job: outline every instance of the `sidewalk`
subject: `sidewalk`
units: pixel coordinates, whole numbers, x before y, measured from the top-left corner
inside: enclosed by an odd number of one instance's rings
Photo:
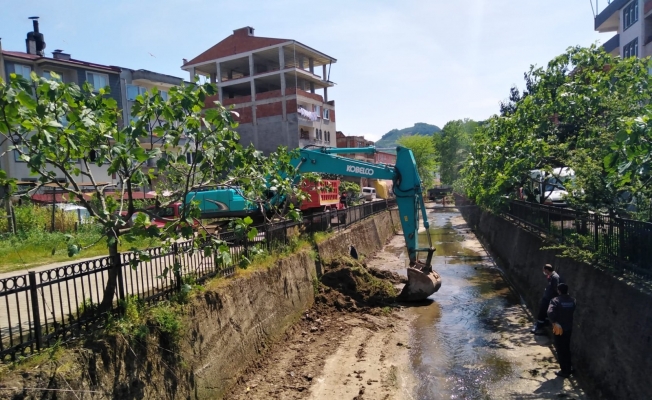
[[[40,266],[30,267],[26,267],[25,269],[15,270],[8,272],[0,273],[0,280],[20,275],[26,274],[30,271],[39,272],[45,270],[61,267],[77,263],[94,260],[102,258],[107,256],[97,256],[93,257],[77,259],[72,259],[65,261],[57,262],[49,264],[45,264]]]

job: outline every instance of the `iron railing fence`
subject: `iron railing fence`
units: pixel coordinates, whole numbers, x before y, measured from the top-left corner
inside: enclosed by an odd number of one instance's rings
[[[580,211],[535,203],[514,200],[510,202],[503,216],[515,221],[543,237],[574,245],[594,252],[618,268],[625,269],[647,278],[652,278],[652,223],[617,217],[599,213]],[[457,202],[461,205],[473,204],[467,199],[458,197]]]
[[[64,266],[0,279],[0,363],[30,355],[57,342],[64,343],[101,328],[106,317],[97,310],[102,301],[111,266],[109,256],[74,263]],[[356,222],[394,206],[396,202],[383,200],[354,206],[345,209],[306,215],[301,222],[283,221],[257,227],[258,235],[251,240],[231,232],[220,233],[220,238],[228,243],[231,260],[227,263],[203,252],[209,243],[196,245],[191,241],[179,242],[167,247],[159,247],[147,249],[149,261],[140,261],[137,267],[132,268],[130,263],[137,255],[131,252],[121,254],[121,265],[117,275],[117,288],[113,297],[114,313],[118,312],[118,301],[129,296],[134,296],[143,303],[153,304],[163,299],[167,299],[179,291],[184,281],[190,279],[200,282],[210,277],[232,275],[244,256],[248,258],[253,246],[264,246],[269,252],[287,245],[290,238],[289,229],[298,227],[307,233],[344,229]],[[176,262],[180,267],[177,274],[173,273]]]

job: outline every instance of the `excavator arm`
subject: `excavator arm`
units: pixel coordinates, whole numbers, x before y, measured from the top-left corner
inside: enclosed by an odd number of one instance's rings
[[[375,164],[350,158],[340,157],[335,154],[348,154],[355,153],[372,154],[377,151],[374,147],[358,148],[337,148],[317,147],[300,149],[300,156],[292,160],[298,174],[310,172],[335,174],[345,176],[392,180],[404,237],[406,244],[410,265],[408,269],[408,283],[399,297],[406,300],[423,300],[438,290],[441,284],[441,280],[438,274],[432,270],[431,264],[434,251],[432,244],[424,201],[422,183],[416,167],[416,163],[411,150],[398,145],[396,165]],[[423,224],[428,241],[428,247],[419,247],[418,238],[421,216],[423,220]],[[420,261],[418,256],[421,252],[426,254],[425,262]]]

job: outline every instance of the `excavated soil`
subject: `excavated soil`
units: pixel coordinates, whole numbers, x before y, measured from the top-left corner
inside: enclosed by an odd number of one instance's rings
[[[266,357],[246,372],[226,397],[230,399],[302,399],[306,398],[383,399],[403,398],[400,391],[407,391],[411,385],[408,370],[408,360],[409,322],[404,309],[394,303],[396,292],[391,281],[401,282],[401,278],[395,274],[377,270],[370,270],[355,260],[345,258],[325,267],[314,304],[286,334],[284,339],[272,347]]]

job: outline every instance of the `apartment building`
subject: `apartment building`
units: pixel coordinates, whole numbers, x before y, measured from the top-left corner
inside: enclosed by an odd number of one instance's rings
[[[336,143],[338,148],[356,148],[374,146],[374,142],[366,139],[364,136],[348,136],[339,130],[336,134]],[[378,164],[382,163],[383,164],[394,165],[396,162],[396,155],[388,152],[377,151],[375,154],[358,154],[354,153],[348,154],[342,154],[343,156],[353,158],[364,161]]]
[[[255,36],[253,27],[244,27],[233,31],[231,35],[189,61],[185,60],[182,69],[188,72],[192,82],[199,74],[218,86],[218,94],[206,102],[207,107],[212,107],[216,99],[226,106],[233,106],[238,115],[236,119],[239,123],[237,130],[244,145],[251,143],[258,149],[266,153],[275,151],[280,144],[291,149],[308,145],[335,146],[336,133],[335,102],[329,99],[328,90],[335,85],[329,78],[331,65],[336,63],[336,59],[295,40]]]
[[[0,43],[0,75],[5,81],[9,81],[9,75],[15,73],[30,81],[32,72],[39,76],[50,77],[53,72],[65,83],[74,83],[81,85],[87,81],[97,90],[108,85],[111,89],[109,96],[115,99],[120,107],[122,106],[122,99],[120,87],[120,68],[74,59],[70,54],[58,49],[53,51],[51,57],[47,57],[44,52],[45,44],[43,34],[39,32],[38,19],[33,19],[34,30],[27,35],[25,52],[4,50]],[[0,148],[0,168],[10,176],[23,181],[36,181],[37,177],[31,175],[27,163],[19,159],[18,151],[9,151],[10,142],[4,142]],[[90,171],[97,181],[106,182],[112,181],[105,168],[91,166]],[[79,162],[80,169],[84,170],[83,164]]]
[[[120,87],[122,95],[123,109],[123,121],[133,121],[131,114],[133,105],[138,95],[142,95],[147,92],[150,93],[156,88],[164,100],[167,100],[168,93],[171,88],[189,82],[184,82],[181,78],[142,69],[137,70],[121,67],[120,80]],[[147,149],[160,147],[164,144],[163,139],[154,134],[152,130],[148,139],[141,141],[141,146]],[[157,160],[153,159],[148,161],[146,168],[154,168]],[[188,162],[192,162],[192,154],[187,154]],[[155,127],[156,123],[152,122],[151,128]],[[181,139],[181,145],[185,144],[184,139]]]
[[[88,81],[97,90],[106,86],[110,86],[110,97],[114,98],[122,112],[122,124],[131,120],[131,107],[137,95],[156,87],[165,96],[171,87],[179,85],[183,82],[181,78],[149,71],[110,66],[75,59],[69,54],[59,49],[53,50],[51,57],[46,56],[44,36],[39,30],[39,21],[34,17],[33,24],[33,31],[27,34],[26,51],[12,51],[4,50],[0,41],[0,77],[8,82],[10,74],[15,73],[29,80],[33,71],[39,76],[49,77],[55,72],[64,83],[74,83],[80,86]],[[7,172],[9,176],[25,182],[36,181],[38,177],[31,175],[26,163],[18,158],[18,152],[7,150],[11,143],[5,142],[0,147],[0,169]],[[98,167],[91,164],[90,171],[96,181],[114,185],[118,184],[116,174],[108,174],[107,167]],[[150,140],[145,140],[141,143],[146,149],[162,145],[159,138],[152,135]],[[143,194],[151,188],[151,184],[146,188],[142,188]],[[156,166],[153,162],[143,167],[148,168]],[[79,169],[84,170],[84,164],[79,161]],[[63,175],[60,180],[64,181]]]
[[[600,2],[596,0],[595,8],[599,11],[595,18],[595,30],[602,33],[610,33],[614,35],[603,44],[603,48],[612,55],[624,57],[646,57],[652,55],[652,0],[615,0]]]
[[[396,162],[396,155],[390,153],[378,151],[373,154],[355,153],[350,153],[338,154],[341,156],[376,164],[383,164],[394,165]],[[339,130],[336,134],[336,144],[338,148],[360,148],[374,146],[374,142],[366,139],[364,136],[346,135]],[[371,186],[373,180],[366,178],[345,177],[344,180],[357,183],[362,187],[367,186]]]

